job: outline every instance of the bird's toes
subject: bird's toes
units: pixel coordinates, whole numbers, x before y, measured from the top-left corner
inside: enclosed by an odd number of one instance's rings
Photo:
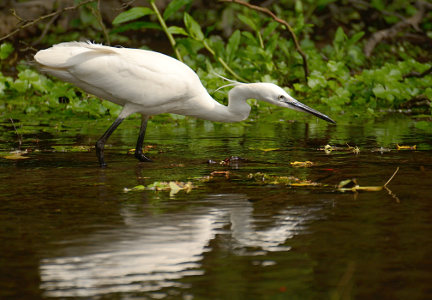
[[[140,161],[143,162],[152,162],[152,160],[144,155],[142,154],[138,154],[134,156]]]

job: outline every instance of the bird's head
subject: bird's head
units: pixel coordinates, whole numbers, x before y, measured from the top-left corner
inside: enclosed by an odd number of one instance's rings
[[[285,90],[278,86],[272,83],[253,83],[249,84],[245,84],[244,87],[250,86],[248,87],[252,93],[251,98],[256,98],[254,99],[261,100],[273,104],[277,106],[284,107],[299,111],[308,113],[320,118],[328,122],[336,124],[336,122],[326,115],[318,111],[313,109],[290,96]]]

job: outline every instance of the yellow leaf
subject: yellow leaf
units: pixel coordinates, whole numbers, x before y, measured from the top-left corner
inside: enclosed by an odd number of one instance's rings
[[[310,161],[305,161],[303,162],[297,161],[293,162],[290,163],[290,164],[295,167],[310,167],[314,165],[314,163]]]
[[[14,153],[14,154],[6,156],[3,157],[6,159],[13,160],[17,160],[28,159],[30,158],[22,155],[24,154],[18,153]]]
[[[403,145],[399,146],[401,145],[396,144],[397,151],[398,150],[416,150],[416,145],[411,146]]]

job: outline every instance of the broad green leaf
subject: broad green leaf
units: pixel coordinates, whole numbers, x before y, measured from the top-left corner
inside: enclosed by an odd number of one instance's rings
[[[153,10],[147,7],[135,7],[133,8],[132,8],[127,11],[121,13],[113,20],[112,24],[116,25],[119,24],[140,18],[147,15],[154,14]]]
[[[379,84],[377,84],[372,90],[374,94],[377,98],[380,98],[385,99],[387,95],[387,92],[383,85]]]
[[[236,30],[231,36],[229,39],[226,49],[227,57],[228,62],[230,62],[234,59],[235,53],[237,53],[241,38],[241,34],[239,30]]]
[[[204,40],[204,35],[201,29],[199,24],[187,13],[185,13],[184,16],[184,21],[186,28],[188,31],[191,37],[195,39],[200,41]]]
[[[338,44],[342,43],[346,40],[346,36],[342,28],[343,27],[338,27],[338,29],[336,31],[335,35],[334,42]]]
[[[371,2],[371,6],[375,8],[380,11],[385,10],[386,6],[383,0],[372,0]]]
[[[349,44],[352,45],[354,44],[364,36],[365,32],[361,31],[357,33],[352,36],[349,40]]]
[[[168,32],[172,34],[178,34],[188,36],[188,34],[183,28],[176,26],[171,26],[169,27],[168,28]]]
[[[256,25],[252,19],[244,15],[240,14],[237,17],[245,24],[251,28],[255,31],[257,30],[257,26]]]
[[[7,43],[2,43],[0,46],[0,59],[6,59],[14,50],[14,46],[13,48],[12,44],[5,42]]]
[[[116,27],[111,30],[111,33],[119,33],[130,30],[138,30],[144,28],[153,29],[162,30],[162,28],[159,24],[151,22],[141,21],[135,21],[137,22],[132,22],[127,24]]]
[[[196,53],[204,47],[202,43],[193,39],[189,38],[180,38],[176,40],[177,44],[183,46],[186,50],[187,52],[192,53]]]
[[[170,16],[176,12],[182,7],[185,5],[190,3],[192,1],[190,0],[174,0],[170,2],[164,11],[163,16],[163,17],[165,20],[169,18]]]
[[[279,25],[279,23],[275,22],[271,21],[273,22],[270,22],[264,30],[262,34],[264,38],[267,38]]]
[[[297,0],[295,4],[295,11],[297,14],[301,14],[303,11],[303,6],[301,1],[299,0]]]

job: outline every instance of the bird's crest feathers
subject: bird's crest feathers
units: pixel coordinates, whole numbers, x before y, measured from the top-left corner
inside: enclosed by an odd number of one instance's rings
[[[222,89],[226,87],[235,86],[239,85],[244,84],[243,82],[239,82],[231,79],[229,79],[215,72],[212,72],[213,74],[222,79],[231,83],[222,86],[216,89],[214,92],[217,92]]]

